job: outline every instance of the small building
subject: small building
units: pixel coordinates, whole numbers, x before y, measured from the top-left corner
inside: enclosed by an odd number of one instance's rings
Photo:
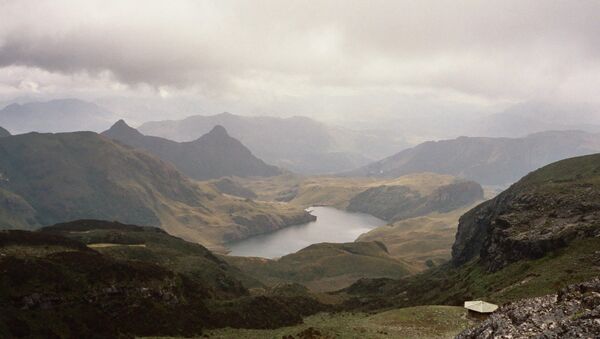
[[[498,306],[484,301],[465,301],[464,303],[464,307],[469,310],[470,313],[473,312],[480,314],[488,314],[492,313],[498,309]]]

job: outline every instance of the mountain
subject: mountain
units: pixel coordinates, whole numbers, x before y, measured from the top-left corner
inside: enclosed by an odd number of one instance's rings
[[[0,137],[6,137],[11,135],[9,131],[1,127],[0,128]]]
[[[61,132],[84,131],[94,131],[98,132],[107,128],[110,124],[113,118],[113,114],[109,111],[93,103],[88,102],[76,99],[61,99],[42,102],[32,102],[21,104],[15,103],[7,106],[0,111],[0,125],[5,127],[17,134],[31,132]]]
[[[523,138],[458,137],[457,139],[427,142],[356,170],[343,174],[353,176],[395,177],[410,173],[429,172],[453,175],[478,182],[485,185],[504,185],[512,183],[531,171],[555,161],[575,156],[588,154],[600,151],[600,134],[593,134],[580,131],[550,131],[530,135]]]
[[[17,228],[28,229],[78,219],[116,220],[124,223],[160,226],[172,234],[211,246],[278,229],[287,225],[307,222],[315,218],[300,208],[273,203],[246,201],[221,194],[208,184],[194,183],[170,165],[144,152],[125,146],[92,132],[49,134],[33,133],[0,138],[0,206],[0,228]]]
[[[352,296],[346,306],[361,309],[371,309],[428,304],[445,304],[458,305],[467,300],[485,300],[499,304],[554,293],[558,289],[596,277],[600,268],[599,254],[600,242],[600,154],[596,154],[568,159],[551,164],[533,172],[493,199],[479,205],[463,215],[460,219],[450,262],[415,276],[399,280],[363,279],[344,291]]]
[[[201,337],[206,330],[223,327],[265,329],[300,324],[304,316],[329,309],[310,297],[273,295],[252,296],[238,278],[244,275],[200,245],[187,242],[169,235],[160,229],[98,220],[81,220],[53,226],[34,232],[13,230],[0,232],[0,296],[3,302],[0,306],[0,336],[4,338],[24,337],[65,338],[127,338],[155,336]]]
[[[179,141],[191,141],[208,132],[217,125],[223,126],[235,138],[239,140],[251,150],[258,157],[276,165],[302,174],[332,173],[355,168],[372,160],[386,156],[406,146],[403,140],[375,131],[352,131],[328,126],[308,118],[302,117],[281,118],[271,117],[246,117],[226,113],[210,116],[192,116],[182,120],[149,122],[138,127],[142,133]]]
[[[229,136],[226,130],[221,126],[217,125],[208,133],[193,141],[180,143],[158,137],[144,135],[135,129],[127,125],[123,120],[120,120],[109,129],[101,134],[135,148],[147,151],[163,160],[174,164],[177,169],[191,178],[199,180],[205,180],[229,176],[238,176],[242,177],[255,176],[271,176],[280,174],[283,172],[274,166],[267,165],[261,160],[257,158],[243,145],[237,140]]]

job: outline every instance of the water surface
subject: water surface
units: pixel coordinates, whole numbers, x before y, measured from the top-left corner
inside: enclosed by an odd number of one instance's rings
[[[226,245],[231,251],[230,255],[239,256],[251,256],[273,258],[295,252],[312,244],[324,242],[352,242],[361,234],[379,226],[386,225],[385,221],[367,214],[347,212],[330,207],[313,207],[311,213],[317,217],[316,221],[300,225],[292,226],[268,234],[256,236],[237,242],[230,243]]]

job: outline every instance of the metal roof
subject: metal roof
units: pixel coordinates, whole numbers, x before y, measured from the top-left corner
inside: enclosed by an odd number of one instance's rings
[[[482,313],[491,313],[498,309],[498,306],[484,301],[465,301],[463,306],[467,309],[477,312]]]

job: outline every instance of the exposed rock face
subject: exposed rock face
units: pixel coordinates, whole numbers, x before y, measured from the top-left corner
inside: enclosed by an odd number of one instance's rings
[[[563,289],[557,294],[541,297],[521,300],[503,306],[489,318],[477,327],[465,331],[456,337],[460,339],[515,338],[596,338],[600,337],[600,279],[597,278],[589,282],[571,285]]]
[[[532,173],[495,198],[478,206],[461,217],[453,250],[453,264],[457,266],[465,263],[478,256],[490,271],[495,271],[513,262],[523,259],[532,259],[541,257],[550,251],[564,246],[575,239],[600,235],[600,155],[593,155],[560,161]]]
[[[460,181],[439,187],[427,195],[422,195],[406,186],[382,186],[371,188],[359,194],[352,198],[347,208],[350,211],[367,213],[388,221],[394,221],[423,215],[435,212],[447,212],[462,206],[471,204],[479,200],[483,199],[483,191],[480,185],[474,182],[464,182]]]

